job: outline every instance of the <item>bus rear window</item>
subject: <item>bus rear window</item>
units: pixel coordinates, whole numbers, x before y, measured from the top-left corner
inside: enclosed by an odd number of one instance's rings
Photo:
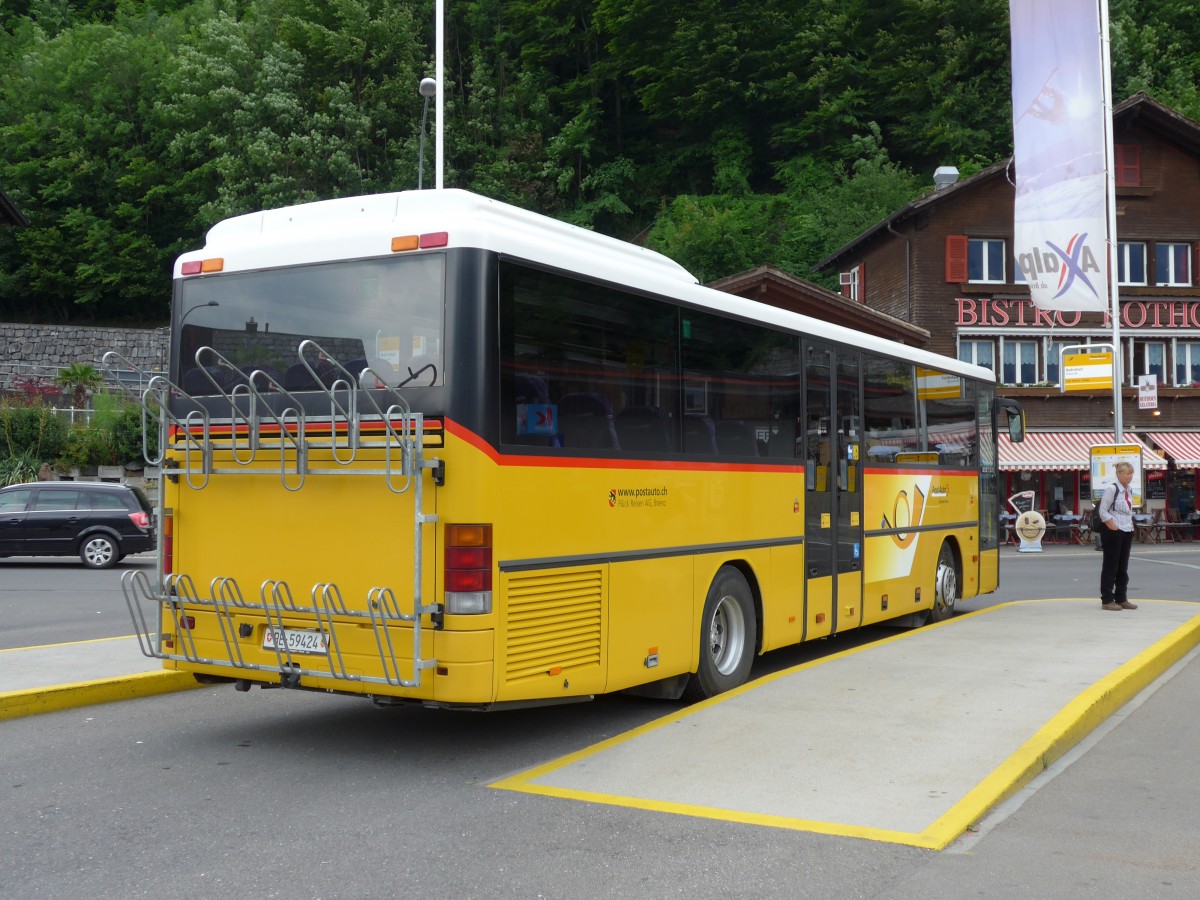
[[[178,369],[172,374],[185,392],[194,396],[215,394],[218,386],[226,390],[258,369],[267,375],[255,387],[270,391],[272,381],[289,391],[316,390],[346,376],[333,362],[357,377],[366,366],[387,386],[420,387],[444,384],[443,348],[445,256],[437,254],[343,262],[199,277],[181,282],[174,309]],[[213,365],[212,354],[195,355],[202,347],[212,347],[241,372]],[[310,350],[306,357],[317,378],[300,361],[297,347],[308,338],[321,348]]]

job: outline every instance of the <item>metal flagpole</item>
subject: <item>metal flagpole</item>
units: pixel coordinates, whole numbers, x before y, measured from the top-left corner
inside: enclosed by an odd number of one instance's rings
[[[1120,322],[1115,191],[1113,119],[1108,0],[1099,0],[1100,10],[1101,74],[1103,88],[1104,116],[1105,166],[1106,178],[1109,262],[1109,286],[1111,298],[1111,318],[1113,337],[1113,363],[1112,372],[1114,431],[1114,443],[1124,443],[1122,400],[1123,372],[1123,351],[1120,338]]]
[[[435,76],[437,84],[437,90],[435,107],[436,115],[435,144],[435,188],[441,190],[443,185],[444,158],[443,154],[444,112],[444,71],[443,56],[444,34],[444,0],[436,0],[435,17]]]

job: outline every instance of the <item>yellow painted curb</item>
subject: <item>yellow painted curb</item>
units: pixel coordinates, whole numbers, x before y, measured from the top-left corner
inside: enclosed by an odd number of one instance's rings
[[[995,806],[1012,796],[1151,684],[1200,643],[1200,618],[1199,614],[1078,695],[1053,717],[1021,747],[971,791],[944,816],[919,836],[916,845],[936,850],[944,849]]]
[[[201,687],[191,674],[166,670],[140,673],[128,676],[18,691],[0,693],[0,720],[9,719],[89,705],[173,692]]]

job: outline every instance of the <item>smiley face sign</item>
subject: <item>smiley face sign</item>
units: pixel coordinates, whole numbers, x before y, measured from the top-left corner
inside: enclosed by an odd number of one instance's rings
[[[1022,540],[1031,543],[1036,543],[1040,541],[1046,531],[1046,524],[1042,515],[1035,511],[1028,511],[1021,514],[1017,519],[1014,526],[1015,531]]]

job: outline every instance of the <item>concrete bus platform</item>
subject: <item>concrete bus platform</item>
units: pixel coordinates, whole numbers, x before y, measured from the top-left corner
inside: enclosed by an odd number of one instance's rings
[[[1200,617],[1195,603],[1139,599],[1137,611],[1106,612],[1094,599],[1020,601],[991,607],[776,673],[571,755],[493,783],[491,787],[562,798],[941,849],[964,833],[1142,691],[1200,642]]]
[[[135,636],[129,636],[58,644],[7,649],[0,649],[0,720],[51,711],[186,689],[199,686],[191,675],[162,669],[162,661],[142,656]]]
[[[1104,612],[1093,599],[1020,601],[995,606],[769,675],[719,697],[685,708],[585,750],[496,782],[492,787],[563,798],[942,849],[1061,756],[1200,643],[1200,616],[1196,603],[1139,599],[1138,611]],[[133,636],[0,651],[0,719],[199,687],[190,675],[162,669],[160,661],[143,657]]]

